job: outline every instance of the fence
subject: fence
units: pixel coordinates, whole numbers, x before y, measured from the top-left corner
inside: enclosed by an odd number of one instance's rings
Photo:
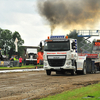
[[[10,67],[18,67],[19,65],[19,61],[0,61],[0,67],[5,67],[9,66]]]

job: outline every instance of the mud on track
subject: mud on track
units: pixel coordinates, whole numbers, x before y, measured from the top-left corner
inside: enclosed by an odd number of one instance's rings
[[[62,75],[56,75],[53,71],[51,76],[47,76],[45,72],[46,71],[41,71],[37,72],[28,72],[12,73],[8,73],[0,74],[0,100],[28,100],[37,99],[50,95],[56,94],[61,92],[64,91],[70,90],[84,86],[85,86],[100,82],[100,74],[95,74],[79,75],[71,76],[70,74]]]

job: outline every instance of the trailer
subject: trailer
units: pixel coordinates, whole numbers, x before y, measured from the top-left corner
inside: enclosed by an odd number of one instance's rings
[[[100,63],[97,62],[100,62],[98,56],[98,54],[80,53],[78,53],[77,50],[77,39],[72,39],[67,37],[69,36],[50,36],[52,37],[48,37],[48,39],[44,40],[44,52],[43,56],[44,62],[44,69],[46,70],[46,74],[49,75],[51,75],[51,72],[54,71],[55,71],[57,75],[58,74],[60,73],[65,74],[65,72],[70,72],[72,76],[73,75],[77,73],[78,74],[82,74],[84,75],[88,73],[97,73],[95,72],[100,71],[99,65]],[[40,42],[40,47],[42,50],[42,42]]]

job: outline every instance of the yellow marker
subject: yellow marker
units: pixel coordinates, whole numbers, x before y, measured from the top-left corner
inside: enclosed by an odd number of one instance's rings
[[[4,65],[4,61],[1,61],[1,65]]]

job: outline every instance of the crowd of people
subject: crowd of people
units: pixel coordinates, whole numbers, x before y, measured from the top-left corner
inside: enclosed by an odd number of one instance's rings
[[[5,59],[1,53],[1,50],[0,52],[0,61],[8,61],[10,60],[11,62],[11,66],[12,66],[16,67],[15,66],[19,67],[17,66],[21,67],[23,62],[24,65],[26,65],[26,59],[24,58],[23,60],[21,56],[20,55],[19,60],[17,55],[13,55],[10,59],[7,59],[5,60]]]
[[[13,58],[14,63],[13,61],[15,67],[16,66],[18,61],[19,63],[19,67],[23,66],[22,65],[22,61],[25,66],[25,57],[23,60],[21,56],[20,56],[19,60],[17,56]]]

